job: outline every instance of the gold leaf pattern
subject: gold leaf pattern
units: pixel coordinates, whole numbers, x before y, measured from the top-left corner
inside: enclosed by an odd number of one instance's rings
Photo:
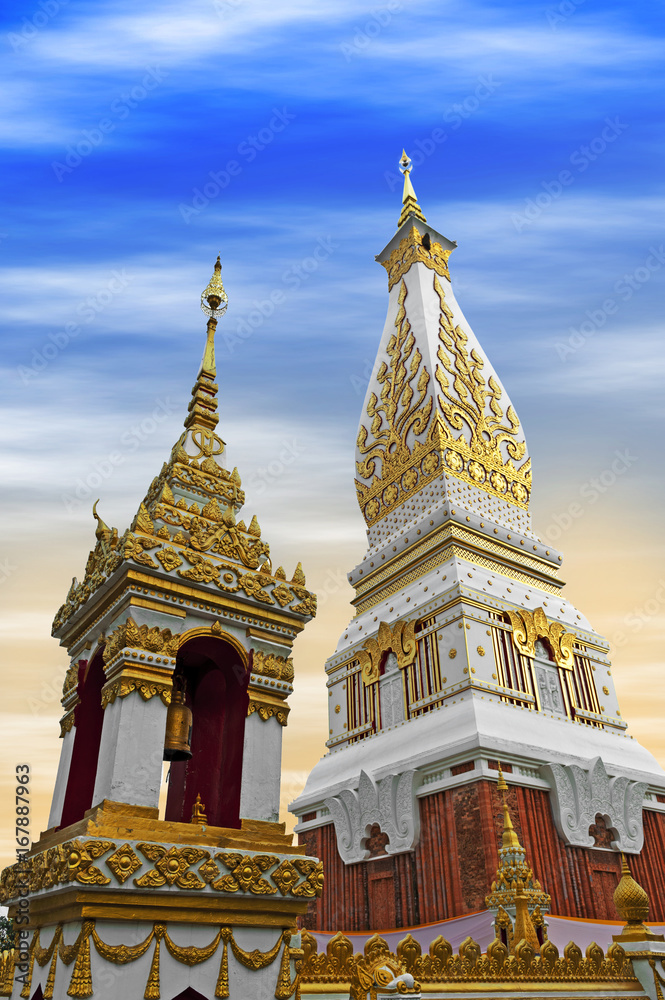
[[[194,872],[188,871],[189,867],[205,858],[209,858],[209,852],[195,847],[171,847],[167,849],[164,845],[144,843],[138,843],[137,848],[155,867],[140,877],[134,879],[134,884],[140,887],[158,887],[166,884],[170,886],[175,885],[183,889],[203,889],[206,885]]]
[[[278,862],[278,858],[271,855],[257,855],[251,856],[238,853],[223,853],[216,856],[216,860],[221,861],[230,871],[231,875],[224,875],[213,884],[213,888],[227,892],[243,891],[263,895],[276,893],[277,889],[262,878],[262,873]]]

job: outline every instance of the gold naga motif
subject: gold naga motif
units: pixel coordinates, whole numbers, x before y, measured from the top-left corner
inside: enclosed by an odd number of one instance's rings
[[[414,225],[409,232],[392,252],[387,259],[380,262],[388,273],[389,291],[396,284],[415,262],[420,262],[440,275],[450,279],[448,262],[452,249],[445,249],[439,242],[431,242],[429,237],[424,238]]]
[[[530,459],[524,460],[527,445],[520,438],[520,423],[511,405],[505,411],[500,401],[504,391],[494,376],[483,376],[484,358],[473,348],[468,350],[468,336],[461,326],[455,326],[443,289],[435,273],[433,283],[440,304],[438,360],[434,373],[438,389],[435,410],[433,388],[405,313],[406,285],[402,282],[395,325],[396,333],[389,342],[390,367],[383,362],[376,376],[382,385],[381,403],[372,392],[366,409],[371,425],[361,424],[356,445],[363,459],[356,463],[358,499],[369,526],[444,472],[523,509],[528,509],[531,485]],[[419,396],[414,404],[414,378]],[[417,439],[409,444],[408,437]]]
[[[574,666],[574,653],[573,648],[577,638],[573,633],[567,632],[561,623],[548,620],[543,608],[539,607],[532,612],[526,609],[520,609],[516,611],[507,611],[513,631],[513,637],[518,650],[524,655],[531,657],[535,656],[535,641],[540,638],[545,639],[548,643],[558,666],[572,670]]]
[[[394,652],[400,669],[404,668],[414,661],[417,649],[415,634],[416,620],[410,621],[398,621],[392,627],[385,621],[380,622],[376,637],[367,638],[362,649],[356,654],[360,663],[363,682],[367,685],[375,682],[379,679],[381,662],[385,653],[389,651]]]
[[[512,954],[500,940],[494,939],[484,954],[477,942],[468,937],[459,945],[458,954],[454,955],[452,945],[440,935],[430,943],[428,954],[423,954],[421,944],[409,934],[397,945],[396,952],[392,953],[386,941],[376,934],[366,942],[363,954],[354,954],[353,945],[346,936],[338,932],[328,943],[325,953],[319,953],[316,938],[307,931],[301,931],[301,940],[305,957],[302,975],[302,984],[352,984],[351,995],[356,1000],[367,997],[367,992],[362,993],[362,983],[383,961],[389,968],[411,973],[420,983],[435,987],[457,983],[473,984],[490,983],[504,989],[510,984],[523,984],[534,983],[579,984],[576,989],[584,989],[583,984],[616,984],[615,989],[639,989],[630,960],[622,946],[614,942],[606,953],[594,942],[587,947],[585,956],[573,941],[567,945],[562,956],[552,941],[545,941],[537,955],[533,946],[523,940],[517,943]]]
[[[160,1000],[160,947],[163,943],[170,956],[179,963],[191,967],[209,960],[222,947],[221,961],[214,996],[225,1000],[230,996],[228,958],[228,947],[237,961],[248,970],[257,971],[270,967],[282,952],[274,995],[277,1000],[286,1000],[298,991],[303,957],[302,949],[290,947],[292,932],[284,929],[272,948],[265,952],[243,950],[237,942],[230,927],[221,925],[210,944],[202,947],[178,945],[171,937],[166,923],[155,923],[144,940],[135,945],[109,944],[103,941],[97,932],[95,920],[85,920],[77,937],[71,945],[65,945],[63,923],[58,924],[49,945],[43,948],[40,943],[40,929],[35,930],[28,949],[29,962],[20,996],[26,1000],[32,995],[32,983],[35,961],[41,969],[50,963],[48,976],[43,993],[45,1000],[51,1000],[54,992],[58,961],[67,966],[74,964],[67,993],[72,998],[87,998],[95,995],[91,963],[91,943],[100,958],[115,965],[124,965],[140,958],[154,945],[148,978],[143,996],[148,1000]],[[13,950],[2,955],[2,996],[10,996],[18,952]],[[290,968],[294,961],[296,975],[292,982]],[[4,990],[5,984],[9,984],[9,993]]]

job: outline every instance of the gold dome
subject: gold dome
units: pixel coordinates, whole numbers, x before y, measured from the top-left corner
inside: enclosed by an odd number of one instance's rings
[[[613,935],[614,941],[626,941],[663,940],[663,936],[655,934],[644,925],[644,921],[648,918],[649,908],[649,898],[644,889],[633,879],[624,854],[622,852],[621,878],[614,893],[614,903],[619,916],[627,921],[621,935]]]
[[[621,919],[625,919],[629,922],[643,922],[648,918],[649,908],[649,899],[647,893],[633,878],[624,856],[622,853],[622,873],[621,878],[614,892],[614,905]]]

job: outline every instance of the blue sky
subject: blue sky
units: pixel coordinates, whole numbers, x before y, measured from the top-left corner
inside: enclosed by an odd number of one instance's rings
[[[279,563],[302,561],[315,589],[332,591],[302,651],[300,731],[313,763],[322,748],[321,665],[346,623],[349,591],[338,581],[363,555],[364,533],[353,490],[353,448],[364,387],[382,329],[387,299],[385,273],[372,259],[393,234],[401,203],[397,164],[403,145],[414,159],[413,182],[429,222],[459,244],[450,262],[458,300],[505,382],[525,427],[534,465],[535,529],[561,533],[572,593],[597,627],[612,638],[630,610],[648,605],[656,610],[616,658],[639,734],[665,757],[658,706],[638,699],[659,677],[654,655],[665,634],[664,602],[658,596],[663,544],[663,286],[663,14],[657,4],[565,0],[551,4],[388,0],[374,5],[324,0],[270,5],[249,0],[154,3],[28,1],[4,4],[0,140],[5,194],[1,221],[4,529],[0,543],[5,611],[0,626],[10,660],[24,663],[23,689],[8,706],[39,758],[44,789],[50,783],[57,704],[42,693],[65,669],[65,656],[49,637],[49,621],[85,560],[92,536],[90,506],[99,494],[104,519],[123,528],[178,435],[203,345],[204,321],[197,304],[219,251],[230,304],[218,335],[221,429]],[[629,450],[627,472],[566,529],[558,528],[586,482]]]

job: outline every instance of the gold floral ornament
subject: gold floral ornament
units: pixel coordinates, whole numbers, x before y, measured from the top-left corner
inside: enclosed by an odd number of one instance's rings
[[[438,364],[434,373],[441,391],[438,400],[444,420],[440,426],[443,437],[455,445],[455,452],[449,452],[448,464],[455,471],[461,471],[466,460],[468,464],[466,470],[471,482],[488,485],[499,492],[503,481],[493,478],[491,473],[506,474],[512,482],[511,490],[517,503],[525,507],[528,502],[531,476],[529,458],[519,468],[514,464],[525,458],[526,444],[520,437],[520,423],[514,410],[510,404],[505,411],[500,401],[503,394],[502,387],[492,375],[487,380],[483,374],[485,360],[474,348],[468,349],[468,336],[461,326],[454,326],[453,314],[446,300],[444,290],[435,275],[434,288],[440,303]],[[485,483],[488,465],[491,469],[489,483]],[[453,431],[463,432],[457,439],[453,437]]]
[[[396,655],[398,666],[402,669],[412,663],[415,657],[417,648],[415,637],[415,620],[408,622],[402,621],[395,623],[392,627],[386,622],[380,621],[376,638],[372,637],[366,640],[362,649],[357,653],[360,664],[363,682],[367,685],[375,682],[379,679],[381,662],[385,653],[392,651]]]
[[[364,460],[357,462],[357,473],[361,480],[370,480],[377,471],[377,463],[381,463],[380,475],[383,482],[389,480],[391,471],[400,469],[403,462],[412,456],[406,441],[409,434],[421,435],[426,429],[432,413],[433,401],[427,394],[430,377],[416,344],[404,305],[407,295],[406,283],[402,282],[398,299],[399,306],[395,322],[395,333],[391,336],[387,348],[389,363],[382,362],[375,377],[381,386],[380,399],[371,392],[366,411],[371,422],[370,429],[361,424],[357,441],[357,447]]]
[[[156,553],[156,557],[162,565],[165,571],[169,572],[183,565],[183,561],[175,549],[171,546],[168,546]]]
[[[130,844],[126,843],[115,851],[111,856],[105,859],[105,863],[109,868],[117,880],[122,884],[136,872],[142,866],[142,862],[137,856]]]
[[[279,655],[265,653],[260,650],[254,650],[252,658],[252,672],[262,676],[276,678],[292,682],[294,675],[293,660]]]
[[[58,866],[58,877],[60,882],[68,882],[75,881],[85,885],[108,885],[111,880],[92,862],[116,846],[112,841],[88,841],[74,840],[63,843]]]
[[[160,629],[156,626],[151,628],[145,624],[139,626],[130,615],[126,622],[114,630],[109,637],[103,652],[103,659],[105,664],[110,664],[124,648],[131,648],[144,650],[154,653],[161,653],[165,656],[174,658],[177,653],[179,642],[179,636],[172,633],[170,629]]]
[[[163,845],[146,843],[138,843],[137,848],[155,867],[140,877],[134,879],[135,886],[156,888],[167,884],[171,886],[175,885],[183,889],[203,889],[205,884],[194,872],[188,871],[190,866],[210,856],[208,851],[193,847],[167,847]]]
[[[548,621],[543,608],[539,607],[532,612],[526,609],[507,612],[513,631],[513,639],[519,651],[524,655],[531,657],[535,657],[535,643],[537,639],[545,639],[551,648],[557,666],[572,670],[574,665],[574,654],[573,649],[576,638],[574,634],[566,631],[561,623]]]
[[[225,892],[236,892],[240,891],[263,895],[275,894],[278,890],[269,884],[261,875],[278,862],[278,857],[260,854],[252,856],[235,853],[223,853],[216,856],[216,860],[220,861],[230,870],[231,874],[223,876],[213,883],[213,888]]]

